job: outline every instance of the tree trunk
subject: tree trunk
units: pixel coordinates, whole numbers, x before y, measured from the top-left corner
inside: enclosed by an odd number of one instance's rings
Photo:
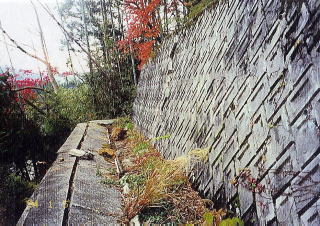
[[[131,43],[130,46],[130,52],[131,60],[133,75],[134,85],[138,86],[137,85],[137,78],[135,65],[133,53]]]
[[[88,31],[87,22],[85,14],[85,4],[84,0],[81,0],[82,12],[82,18],[84,25],[85,34],[87,49],[88,54],[88,58],[90,74],[94,73],[93,72],[93,67],[91,53],[89,38]]]
[[[168,27],[168,14],[167,10],[168,12],[167,5],[167,0],[163,0],[164,4],[164,33],[168,33],[169,28]]]
[[[55,93],[57,93],[59,88],[57,83],[52,72],[52,68],[49,62],[49,58],[48,53],[46,46],[46,45],[42,28],[39,17],[36,7],[32,1],[31,1],[37,20],[39,30],[40,34],[42,48],[46,65],[48,73],[48,76],[53,87]]]
[[[73,63],[71,53],[71,46],[68,38],[66,34],[63,31],[63,34],[65,38],[67,47],[68,55],[69,57],[71,70],[74,75],[76,74],[75,72]],[[64,24],[65,22],[62,16],[61,9],[60,11],[60,6],[58,2],[58,0],[56,0],[56,3],[57,7],[60,17],[61,23]]]
[[[103,21],[103,34],[101,40],[103,56],[105,67],[107,64],[107,57],[106,50],[107,46],[106,45],[107,29],[107,20],[105,4],[104,0],[100,0],[101,10]]]

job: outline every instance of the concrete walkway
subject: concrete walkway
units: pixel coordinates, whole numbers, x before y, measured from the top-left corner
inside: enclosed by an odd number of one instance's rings
[[[112,166],[96,153],[103,145],[110,142],[108,133],[105,127],[113,122],[109,120],[107,121],[94,121],[82,124],[78,124],[65,143],[59,150],[57,159],[50,168],[34,193],[29,200],[29,204],[23,213],[17,225],[102,225],[110,225],[118,224],[118,220],[121,215],[121,193],[115,187],[106,187],[100,183],[102,179],[99,174],[107,171]],[[92,151],[95,157],[91,160],[86,160],[75,157],[69,155],[69,150],[75,148],[87,151]]]

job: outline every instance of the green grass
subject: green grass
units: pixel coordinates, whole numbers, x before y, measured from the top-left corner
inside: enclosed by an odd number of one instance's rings
[[[190,9],[189,13],[188,14],[188,20],[191,21],[200,16],[205,9],[216,2],[218,1],[216,0],[202,0],[197,4],[193,5]]]
[[[146,179],[145,175],[141,174],[128,174],[130,175],[125,175],[125,176],[121,178],[120,183],[121,185],[125,185],[123,184],[128,183],[130,189],[134,189],[139,187],[143,185],[145,183]]]
[[[132,130],[134,128],[134,124],[133,123],[129,117],[119,117],[121,118],[117,118],[114,124],[115,124],[116,127],[119,127],[123,129]]]
[[[135,147],[134,146],[133,153],[138,155],[142,155],[147,152],[148,152],[148,149],[150,145],[149,142],[142,142],[138,143]]]
[[[120,185],[119,181],[111,178],[106,178],[100,182],[102,183],[102,184],[110,186],[120,186]]]

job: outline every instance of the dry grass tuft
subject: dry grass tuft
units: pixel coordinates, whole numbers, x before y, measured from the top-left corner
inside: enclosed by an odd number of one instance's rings
[[[113,149],[106,147],[103,148],[98,151],[98,154],[107,158],[109,158],[113,159],[115,157],[116,151]]]
[[[196,149],[192,150],[189,152],[189,156],[192,158],[194,158],[199,161],[207,162],[208,161],[209,153],[209,148],[206,148],[202,149]]]
[[[180,166],[173,165],[165,161],[158,161],[158,166],[156,166],[147,179],[141,191],[137,190],[132,190],[126,202],[126,206],[125,211],[127,214],[128,219],[132,219],[135,216],[145,207],[156,204],[169,197],[169,196],[173,196],[173,191],[180,185],[186,183],[187,179],[184,173]]]
[[[118,127],[114,127],[116,128],[112,128],[111,137],[112,140],[116,141],[123,140],[125,138],[127,131],[122,128]]]
[[[197,192],[193,190],[190,184],[191,183],[185,183],[183,187],[179,188],[180,189],[176,191],[174,195],[168,197],[168,202],[172,204],[174,208],[170,218],[172,222],[188,222],[201,223],[202,218],[205,212],[207,211],[205,207],[206,205],[206,201],[202,199],[201,198]]]
[[[135,168],[132,170],[146,176],[146,180],[143,186],[133,190],[127,195],[125,202],[125,212],[128,221],[141,212],[144,208],[155,205],[158,206],[165,202],[174,207],[174,213],[171,217],[173,221],[178,220],[200,220],[205,211],[205,203],[193,189],[192,189],[187,177],[187,173],[190,162],[190,156],[181,156],[174,160],[164,160],[158,151],[140,134],[135,132],[135,133],[130,134],[130,140],[129,145],[135,157]],[[146,143],[147,141],[148,145],[143,147],[143,150],[147,149],[147,152],[140,153],[137,148]],[[202,156],[204,152],[192,152],[201,156]],[[190,217],[186,217],[186,215],[190,215]]]
[[[125,195],[124,204],[124,209],[125,217],[124,222],[127,223],[133,218],[151,208],[162,208],[168,210],[166,214],[166,222],[180,222],[182,223],[193,222],[198,224],[203,222],[203,214],[207,211],[206,206],[207,201],[202,199],[197,192],[193,190],[187,176],[190,169],[191,160],[202,161],[207,161],[209,149],[197,149],[190,152],[186,155],[177,158],[173,160],[166,160],[162,158],[160,154],[149,141],[142,134],[131,128],[127,133],[127,137],[125,140],[125,151],[120,156],[129,160],[135,165],[126,168],[126,173],[124,177],[130,177],[130,180],[126,180],[131,188],[130,192]],[[138,177],[132,175],[137,175],[144,179],[138,181]],[[115,127],[112,132],[117,131]]]

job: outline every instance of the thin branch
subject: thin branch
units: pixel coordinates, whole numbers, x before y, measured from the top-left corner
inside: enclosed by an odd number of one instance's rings
[[[87,54],[87,55],[98,68],[101,68],[101,66],[99,62],[83,47],[82,46],[65,28],[56,18],[53,14],[41,1],[37,0],[36,0],[41,6],[48,14],[48,15],[52,17],[52,18],[62,30],[70,39],[70,40],[74,41],[77,45],[83,52]]]
[[[23,48],[12,38],[11,37],[3,28],[0,23],[0,29],[3,33],[14,45],[14,46],[25,54],[45,64],[46,64],[45,60],[44,60],[40,58],[35,55],[28,52]]]
[[[10,65],[11,65],[11,69],[14,70],[14,69],[11,56],[9,50],[8,46],[10,45],[6,42],[6,38],[4,34],[2,34],[3,36],[3,41],[5,44],[6,49],[8,57],[9,57]],[[0,27],[2,27],[1,22],[0,20]]]
[[[47,90],[42,88],[36,87],[23,87],[23,88],[12,90],[12,92],[18,92],[31,89],[36,90],[44,91],[45,92],[49,93],[51,92]]]
[[[49,58],[47,49],[46,45],[42,28],[39,17],[37,9],[35,5],[32,0],[30,0],[31,3],[33,7],[36,17],[39,29],[40,36],[42,48],[44,56],[45,63],[47,67],[48,73],[48,74],[50,81],[51,82],[55,92],[57,93],[57,92],[59,88],[57,83],[52,72],[52,68],[49,62]]]
[[[26,103],[27,104],[39,112],[40,114],[45,115],[46,115],[46,113],[31,102],[28,100],[24,98],[22,98]]]
[[[51,71],[51,67],[50,63],[45,60],[42,59],[33,54],[30,53],[23,48],[5,31],[1,25],[1,22],[0,24],[0,29],[3,33],[14,45],[14,46],[25,54],[43,63],[48,66],[48,69],[49,67]],[[50,71],[47,72],[50,73]],[[53,86],[54,88],[54,85]]]

